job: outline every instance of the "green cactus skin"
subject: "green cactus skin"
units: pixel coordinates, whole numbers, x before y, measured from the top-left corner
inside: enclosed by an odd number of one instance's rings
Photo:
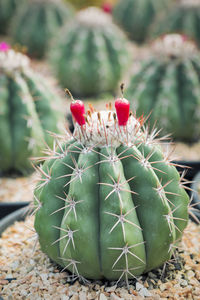
[[[188,36],[195,41],[198,45],[199,48],[200,46],[200,0],[182,0],[175,5],[170,11],[170,12],[163,17],[158,19],[154,24],[153,35],[154,37],[162,34],[173,33],[177,32]]]
[[[58,126],[59,117],[63,120],[63,116],[54,105],[60,105],[60,102],[45,82],[44,84],[44,79],[30,69],[28,65],[29,62],[27,57],[10,49],[7,53],[0,52],[0,126],[1,127],[0,134],[0,169],[5,172],[11,170],[25,173],[33,169],[28,158],[39,156],[45,141],[51,148],[53,144],[53,138],[46,132],[48,131],[60,133]]]
[[[147,59],[141,66],[140,70],[131,78],[130,82],[125,94],[131,101],[133,107],[135,102],[138,115],[145,114],[147,117],[151,112],[150,121],[152,127],[157,121],[157,126],[162,129],[163,134],[171,133],[174,139],[186,142],[192,142],[198,140],[200,136],[200,60],[193,44],[183,40],[186,38],[179,35],[167,35],[156,41],[155,44],[168,39],[171,44],[167,45],[164,41],[156,52],[152,49],[152,56]],[[177,53],[173,53],[173,49],[176,49],[176,40],[181,43]]]
[[[149,33],[149,28],[152,23],[157,15],[166,11],[171,1],[169,0],[120,0],[116,5],[113,10],[113,17],[116,23],[120,25],[130,38],[140,44],[145,42],[147,40]]]
[[[55,45],[50,54],[50,61],[62,86],[70,89],[76,97],[77,96],[86,97],[95,96],[101,93],[112,92],[116,89],[118,83],[124,72],[128,66],[129,58],[129,54],[125,46],[127,41],[119,29],[113,24],[111,22],[110,16],[102,12],[100,9],[92,7],[78,13],[74,23],[66,27],[60,35]]]
[[[35,190],[35,205],[36,209],[35,222],[35,228],[38,235],[41,248],[51,259],[80,278],[94,279],[121,280],[125,279],[127,283],[129,279],[160,266],[171,257],[174,247],[181,238],[183,231],[187,224],[189,198],[182,185],[180,176],[176,169],[164,155],[158,143],[140,124],[134,117],[130,116],[126,127],[119,127],[115,120],[116,118],[113,112],[106,111],[89,115],[87,124],[80,127],[76,123],[74,137],[62,144],[58,143],[58,151],[52,151],[52,156],[48,157],[41,171],[42,178]]]
[[[105,1],[103,0],[65,0],[66,2],[70,2],[72,5],[78,9],[82,9],[87,7],[90,6],[97,6],[101,7],[102,5]]]
[[[10,34],[14,42],[27,47],[27,53],[31,56],[40,59],[44,57],[47,52],[50,45],[50,42],[56,34],[61,26],[67,21],[68,21],[73,14],[73,10],[70,5],[65,4],[61,1],[51,0],[41,0],[43,1],[35,0],[30,0],[17,11],[17,14],[13,21],[11,25],[11,30]]]
[[[15,13],[17,6],[18,5],[22,5],[24,1],[25,0],[0,0],[0,34],[5,34],[8,30],[8,28],[10,24],[10,22]]]

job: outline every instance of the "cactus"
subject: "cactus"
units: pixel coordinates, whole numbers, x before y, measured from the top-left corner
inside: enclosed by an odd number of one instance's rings
[[[82,9],[87,7],[90,6],[97,6],[101,7],[102,3],[103,5],[104,0],[67,0],[67,2],[69,2],[78,9]]]
[[[166,11],[171,1],[167,0],[120,0],[116,5],[113,10],[113,17],[116,23],[120,25],[127,33],[130,38],[140,44],[145,42],[148,37],[150,24],[152,24],[156,16]]]
[[[163,153],[158,140],[154,139],[155,132],[149,134],[144,127],[142,118],[136,119],[129,111],[129,102],[125,99],[117,99],[115,103],[116,113],[108,105],[108,110],[97,112],[90,106],[90,110],[85,115],[85,109],[82,101],[73,99],[71,106],[72,115],[75,121],[75,131],[73,137],[64,137],[63,143],[58,141],[58,149],[53,151],[49,157],[47,157],[42,169],[37,169],[41,172],[42,178],[35,190],[35,228],[38,235],[41,248],[51,259],[61,265],[64,270],[70,270],[76,278],[118,280],[125,279],[128,285],[128,279],[144,273],[161,265],[170,258],[177,242],[181,237],[188,220],[188,196],[184,189],[184,185],[176,169]]]
[[[5,172],[13,170],[25,173],[33,169],[28,159],[29,157],[41,155],[41,150],[45,140],[51,148],[53,144],[53,139],[46,131],[56,132],[59,133],[58,123],[59,119],[62,115],[56,107],[60,103],[54,94],[50,90],[44,79],[30,69],[29,64],[29,60],[26,56],[11,49],[3,42],[0,46],[0,121],[0,170]]]
[[[10,24],[10,22],[16,10],[17,6],[17,4],[22,5],[24,0],[0,0],[0,34],[5,34],[8,30],[8,28]]]
[[[28,50],[28,54],[33,57],[40,59],[44,57],[49,47],[51,39],[57,34],[58,29],[70,18],[72,14],[72,10],[71,6],[67,6],[60,0],[30,0],[17,11],[17,14],[13,21],[11,25],[11,35],[15,43],[26,46]]]
[[[138,114],[143,114],[147,115],[151,113],[150,120],[152,127],[155,122],[158,122],[158,126],[162,128],[162,133],[171,133],[174,139],[189,142],[196,141],[200,136],[200,59],[195,45],[184,36],[176,34],[172,34],[161,37],[152,44],[152,56],[146,60],[137,73],[135,73],[131,80],[125,95],[132,100],[132,104],[136,102],[136,106]]]
[[[110,16],[94,6],[78,13],[75,22],[71,24],[71,27],[67,26],[59,37],[57,42],[50,55],[50,60],[56,72],[61,84],[65,87],[67,86],[76,96],[84,96],[86,97],[95,96],[101,93],[112,92],[114,91],[124,71],[128,65],[129,59],[129,54],[125,48],[126,40],[124,36],[116,26],[112,24]]]
[[[105,3],[111,5],[112,5],[118,0],[64,0],[68,2],[69,2],[74,6],[76,7],[74,8],[81,9],[86,8],[90,6],[92,6],[103,7]]]
[[[153,35],[156,36],[163,34],[172,33],[178,33],[186,35],[195,41],[200,48],[200,25],[199,27],[200,21],[200,0],[180,0],[170,11],[165,17],[160,18],[156,21],[154,26]]]

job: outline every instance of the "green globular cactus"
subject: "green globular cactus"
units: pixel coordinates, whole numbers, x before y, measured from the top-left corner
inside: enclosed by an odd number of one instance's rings
[[[69,20],[72,15],[72,9],[70,5],[65,4],[60,0],[29,0],[22,7],[18,9],[16,16],[13,20],[11,26],[11,30],[10,34],[14,42],[27,47],[27,51],[30,56],[40,59],[44,57],[50,45],[51,40],[57,33],[59,28],[65,23]]]
[[[97,6],[101,7],[104,2],[104,0],[66,0],[64,1],[69,2],[78,9],[82,9],[87,7],[90,6]]]
[[[154,25],[153,34],[155,36],[168,33],[177,33],[184,34],[195,40],[200,48],[200,0],[181,0],[170,10],[171,11],[162,18],[158,18]]]
[[[68,87],[76,96],[83,96],[88,97],[95,96],[101,93],[112,92],[115,90],[121,77],[128,66],[129,58],[129,54],[125,46],[127,42],[124,36],[121,32],[112,22],[110,16],[106,14],[98,8],[92,7],[78,13],[74,22],[65,29],[61,33],[50,54],[50,60],[60,82],[64,87]]]
[[[45,141],[51,148],[53,144],[53,138],[46,131],[61,133],[59,127],[59,118],[63,122],[63,118],[62,114],[57,107],[61,103],[51,91],[44,79],[30,69],[29,64],[29,59],[23,54],[15,52],[7,47],[5,43],[0,44],[0,134],[0,170],[5,172],[10,171],[19,171],[23,173],[31,171],[32,167],[28,158],[40,155]]]
[[[148,37],[149,33],[149,28],[155,19],[156,16],[160,14],[165,13],[171,1],[167,0],[120,0],[116,5],[113,10],[113,17],[116,23],[120,25],[130,38],[140,44],[145,42]]]
[[[157,121],[158,126],[162,129],[162,133],[171,133],[174,139],[189,142],[197,141],[200,137],[200,59],[195,45],[184,36],[176,34],[172,34],[161,37],[152,44],[152,54],[141,66],[139,70],[135,73],[131,79],[125,95],[131,99],[132,107],[135,105],[138,114],[150,115],[150,121],[152,128]]]
[[[10,23],[11,20],[15,13],[17,6],[18,5],[22,5],[24,1],[25,0],[0,0],[0,34],[5,34],[8,30]]]
[[[92,109],[85,114],[85,110],[82,100],[72,101],[71,109],[75,122],[75,131],[73,137],[66,139],[62,144],[58,141],[58,148],[52,152],[40,170],[42,177],[35,190],[35,228],[38,235],[41,248],[51,259],[61,265],[64,270],[70,270],[76,278],[119,280],[125,279],[127,283],[129,279],[158,267],[170,258],[177,243],[181,238],[183,231],[187,224],[189,198],[183,187],[184,185],[177,170],[163,153],[158,141],[154,137],[155,132],[150,134],[145,130],[141,117],[139,120],[129,113],[129,102],[125,99],[117,99],[115,103],[117,114],[111,110],[96,112]]]

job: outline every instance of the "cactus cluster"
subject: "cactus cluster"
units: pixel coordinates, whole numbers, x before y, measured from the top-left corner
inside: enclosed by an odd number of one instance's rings
[[[29,60],[25,55],[16,52],[8,47],[5,43],[1,43],[0,48],[0,136],[0,171],[20,171],[24,173],[32,169],[28,157],[41,155],[41,150],[45,140],[51,147],[53,144],[53,138],[45,131],[59,132],[58,123],[59,119],[62,115],[56,107],[59,102],[54,94],[50,90],[44,79],[30,69],[29,64]]]
[[[137,119],[131,112],[129,115],[129,102],[125,99],[117,99],[115,103],[116,111],[111,110],[111,104],[105,111],[97,112],[90,105],[90,110],[86,114],[83,102],[79,100],[72,100],[71,109],[75,124],[75,131],[73,137],[65,137],[62,143],[58,141],[58,147],[47,157],[42,169],[37,169],[41,172],[42,178],[35,190],[35,228],[39,237],[41,248],[51,259],[61,265],[64,270],[70,270],[76,278],[118,280],[126,280],[127,284],[129,279],[155,268],[161,265],[170,258],[177,242],[181,237],[188,220],[188,196],[184,189],[185,181],[181,180],[180,176],[173,164],[162,152],[155,132],[149,133],[144,127],[142,118]]]
[[[157,122],[158,126],[162,128],[162,133],[171,133],[174,139],[189,142],[193,142],[200,138],[200,57],[198,52],[194,43],[190,41],[184,36],[176,34],[169,34],[157,39],[152,45],[152,54],[141,66],[139,70],[131,79],[130,83],[126,92],[126,96],[131,98],[132,105],[136,102],[137,113],[146,115],[151,114],[150,119],[151,125]]]
[[[186,35],[195,41],[200,48],[200,0],[180,0],[164,17],[158,19],[155,23],[153,33],[155,37],[162,34],[173,33],[177,33]]]
[[[33,57],[40,58],[44,57],[49,47],[51,39],[57,34],[58,29],[68,20],[69,20],[72,14],[72,10],[71,6],[63,3],[62,0],[28,0],[25,4],[18,9],[15,17],[12,22],[11,27],[11,36],[14,42],[27,47],[28,54]]]
[[[171,1],[172,0],[120,0],[116,5],[113,10],[113,17],[116,23],[120,25],[132,40],[136,41],[138,43],[143,43],[147,40],[149,33],[149,28],[157,16],[161,13],[166,12],[166,7],[167,9]]]
[[[126,45],[127,42],[124,36],[121,32],[112,22],[110,16],[99,9],[91,6],[90,8],[80,11],[72,24],[67,26],[60,35],[50,55],[50,60],[60,82],[64,87],[68,87],[73,93],[75,95],[88,97],[97,95],[101,93],[112,92],[115,90],[121,77],[129,62],[129,57]]]

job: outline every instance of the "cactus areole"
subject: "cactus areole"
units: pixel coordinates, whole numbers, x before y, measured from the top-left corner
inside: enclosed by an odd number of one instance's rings
[[[85,116],[85,124],[79,124],[78,119],[82,117],[82,108],[76,110],[76,117],[72,105],[71,109],[76,119],[74,135],[63,142],[57,141],[58,146],[47,159],[40,171],[42,177],[35,190],[35,203],[36,207],[35,228],[38,234],[41,248],[51,259],[61,265],[63,269],[71,271],[75,277],[91,279],[126,280],[127,284],[129,279],[160,266],[171,257],[177,241],[181,239],[182,233],[187,224],[189,199],[177,170],[162,151],[156,136],[155,132],[149,134],[140,121],[131,112],[126,121],[121,120],[120,110],[127,109],[128,101],[116,101],[117,114],[109,108],[104,111],[98,112],[91,108]]]

